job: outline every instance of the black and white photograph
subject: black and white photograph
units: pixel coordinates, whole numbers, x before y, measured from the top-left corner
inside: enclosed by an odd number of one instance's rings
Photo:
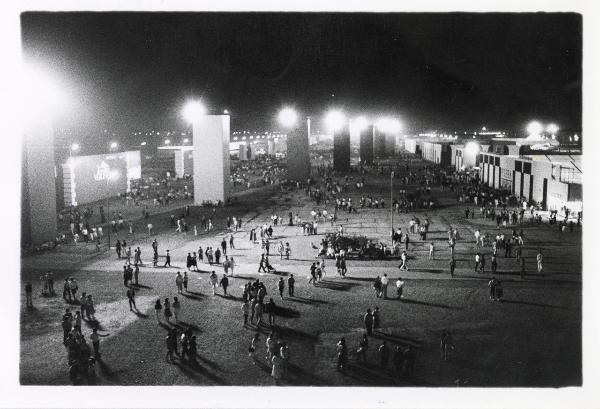
[[[10,381],[20,388],[47,387],[63,396],[62,407],[80,406],[67,398],[70,391],[103,394],[104,387],[193,387],[189,393],[227,395],[241,407],[268,407],[258,396],[303,390],[338,395],[351,391],[386,393],[372,407],[420,406],[403,394],[445,390],[481,392],[472,404],[502,407],[503,387],[540,394],[581,390],[591,379],[583,375],[588,362],[584,333],[584,294],[594,272],[584,269],[584,232],[593,253],[596,182],[583,186],[584,155],[593,161],[592,130],[584,126],[584,28],[594,23],[576,1],[573,8],[510,10],[429,9],[405,11],[397,7],[350,10],[328,3],[330,9],[213,9],[203,6],[143,9],[131,1],[129,9],[89,9],[74,2],[64,8],[24,8],[15,14],[19,45],[18,117],[21,133],[14,135],[13,173],[18,193],[15,210],[2,212],[21,230],[5,234],[15,250],[14,284],[15,308],[4,319],[14,322],[17,372]],[[153,407],[141,391],[120,405]],[[315,406],[338,407],[321,399]],[[232,390],[213,387],[256,387]]]

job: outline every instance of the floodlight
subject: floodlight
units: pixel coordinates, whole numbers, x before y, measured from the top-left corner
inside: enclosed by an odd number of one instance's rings
[[[543,131],[543,127],[540,123],[536,121],[533,121],[529,123],[527,127],[527,131],[529,135],[539,135]]]
[[[278,115],[278,122],[283,126],[287,128],[291,128],[296,125],[298,116],[295,110],[291,108],[287,107],[281,110]]]
[[[332,132],[339,130],[343,127],[346,121],[346,118],[342,111],[338,110],[333,110],[328,112],[325,118],[325,122],[328,129]]]
[[[205,107],[198,101],[190,101],[184,106],[183,113],[184,118],[189,122],[193,122],[195,120],[200,116],[205,115],[206,111]]]
[[[556,124],[552,123],[553,124],[549,124],[546,129],[547,129],[547,133],[548,132],[551,134],[555,134],[559,131],[559,127]]]
[[[478,154],[480,150],[480,147],[478,143],[474,142],[468,142],[465,146],[465,150],[467,154],[474,156]]]

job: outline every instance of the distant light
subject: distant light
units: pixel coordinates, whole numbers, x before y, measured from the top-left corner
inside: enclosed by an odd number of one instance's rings
[[[296,125],[298,118],[296,111],[293,108],[287,107],[281,110],[278,115],[278,122],[283,126],[287,128],[291,128]]]
[[[346,118],[342,111],[338,110],[333,110],[328,112],[325,118],[325,122],[327,127],[329,131],[334,132],[341,129],[346,123]]]
[[[160,135],[160,132],[157,132],[157,135]]]
[[[478,143],[474,142],[470,142],[465,145],[465,150],[469,155],[473,155],[474,156],[478,154],[480,150],[480,147]]]
[[[482,128],[482,131],[487,131],[486,127],[484,125]]]
[[[79,151],[80,147],[78,143],[73,143],[71,146],[71,150],[72,152],[76,152]]]
[[[550,134],[555,134],[559,131],[559,127],[556,124],[552,123],[548,125],[546,129]]]
[[[146,142],[144,141],[145,142],[141,142],[141,146],[146,146]]]
[[[229,111],[226,109],[222,112],[226,115],[229,115]]]
[[[184,138],[183,141],[184,144],[189,142],[189,138]]]
[[[200,116],[205,115],[206,111],[205,107],[198,101],[190,101],[184,106],[183,113],[184,118],[189,122],[193,122],[195,120]]]
[[[540,123],[536,121],[533,121],[528,124],[527,128],[527,132],[530,136],[533,135],[539,135],[543,131],[543,127]]]
[[[171,143],[170,139],[167,139],[163,142],[167,145]]]
[[[118,147],[118,143],[113,141],[113,142],[110,143],[110,148],[112,149],[116,149]]]
[[[580,141],[579,140],[579,135],[577,134],[576,133],[573,137],[576,142]]]

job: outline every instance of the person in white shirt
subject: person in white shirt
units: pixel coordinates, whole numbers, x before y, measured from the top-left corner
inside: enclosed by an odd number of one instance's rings
[[[404,298],[403,297],[403,292],[404,282],[400,276],[396,282],[397,294],[398,299]]]
[[[408,268],[406,264],[407,256],[407,255],[406,251],[403,251],[401,255],[401,258],[402,264],[398,267],[402,270],[408,270]]]
[[[387,299],[387,291],[389,280],[387,276],[387,274],[384,274],[381,280],[382,286],[382,290],[383,298],[386,299]]]
[[[429,251],[429,260],[433,260],[434,258],[434,241],[430,242]]]

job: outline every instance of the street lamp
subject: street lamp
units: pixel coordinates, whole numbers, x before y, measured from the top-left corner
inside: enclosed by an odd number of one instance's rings
[[[118,148],[118,143],[114,141],[110,143],[110,148],[114,150]]]
[[[71,156],[75,153],[79,151],[80,147],[78,143],[72,143],[70,147],[70,152]]]
[[[296,112],[293,108],[287,107],[281,110],[278,115],[278,121],[283,127],[287,128],[291,128],[295,126],[299,117]]]
[[[330,132],[334,133],[335,131],[339,130],[344,126],[346,122],[346,118],[342,111],[337,109],[328,112],[325,117],[325,122],[326,126]]]
[[[559,127],[556,124],[552,123],[548,125],[546,129],[548,133],[552,134],[550,135],[554,135],[559,131]]]
[[[543,131],[543,127],[541,123],[537,121],[533,121],[528,124],[527,128],[527,132],[529,136],[539,136]]]
[[[182,113],[187,122],[193,123],[198,117],[206,114],[206,109],[202,103],[198,101],[189,101],[184,107]]]

